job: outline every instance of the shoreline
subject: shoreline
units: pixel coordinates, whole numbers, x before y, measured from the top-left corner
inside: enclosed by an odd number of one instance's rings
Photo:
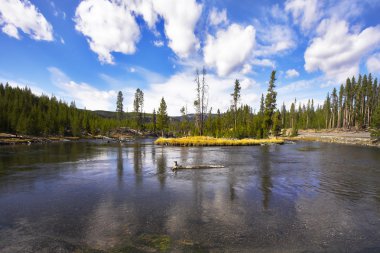
[[[280,137],[285,140],[292,141],[301,141],[320,142],[333,143],[355,145],[361,146],[380,147],[380,140],[375,138],[371,138],[370,133],[366,131],[346,131],[338,129],[332,130],[299,130],[298,136],[292,137]]]
[[[380,139],[371,138],[370,133],[366,131],[346,131],[338,129],[330,130],[312,130],[299,130],[298,135],[293,137],[278,137],[278,140],[289,141],[301,141],[318,142],[333,143],[353,145],[375,147],[380,148]],[[17,135],[6,133],[0,133],[0,146],[13,145],[25,145],[38,144],[62,142],[94,140],[103,140],[109,142],[128,142],[133,140],[137,137],[142,138],[150,136],[138,135],[131,135],[117,134],[109,137],[100,135],[94,136],[71,137],[53,136],[44,137],[23,135]],[[260,145],[260,143],[255,143],[255,145]]]
[[[21,135],[17,135],[6,133],[0,133],[0,146],[15,145],[20,145],[43,144],[49,143],[66,142],[78,141],[93,140],[102,140],[110,142],[127,142],[133,140],[137,136],[127,135],[117,135],[109,137],[100,135],[94,136],[86,136],[78,137],[64,136],[66,137],[58,136],[49,136],[45,137],[37,136]]]

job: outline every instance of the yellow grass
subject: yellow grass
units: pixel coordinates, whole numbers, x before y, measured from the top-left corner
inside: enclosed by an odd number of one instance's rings
[[[202,136],[196,136],[192,137],[172,138],[158,138],[155,142],[155,144],[161,145],[184,146],[246,146],[266,144],[283,144],[284,140],[272,138],[273,139],[235,139],[217,138]]]

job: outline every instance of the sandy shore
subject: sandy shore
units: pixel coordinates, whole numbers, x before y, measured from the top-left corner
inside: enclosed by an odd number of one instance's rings
[[[349,144],[380,147],[380,141],[370,137],[370,133],[366,131],[354,131],[332,130],[323,130],[319,131],[313,130],[300,130],[298,133],[299,135],[295,137],[288,137],[284,139],[291,140],[316,141],[323,142],[338,143]]]

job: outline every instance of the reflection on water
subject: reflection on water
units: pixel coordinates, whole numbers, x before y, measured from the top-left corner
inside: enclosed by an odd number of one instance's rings
[[[163,187],[165,186],[166,174],[166,170],[168,166],[167,163],[167,159],[166,155],[163,151],[163,148],[161,148],[157,158],[157,176],[161,187]]]
[[[151,140],[140,140],[129,144],[73,143],[61,143],[46,145],[0,147],[0,252],[94,252],[143,252],[186,251],[190,252],[227,251],[235,252],[248,251],[280,252],[329,251],[380,251],[380,149],[313,143],[299,143],[294,145],[246,147],[170,147],[154,146]],[[196,164],[223,164],[225,168],[217,169],[170,171],[174,161],[187,165]]]
[[[118,183],[121,184],[122,184],[123,176],[124,167],[123,154],[123,150],[121,146],[121,145],[118,146],[117,155],[117,169]]]
[[[271,170],[270,165],[271,159],[270,161],[268,146],[266,146],[261,149],[261,157],[262,157],[260,165],[261,165],[259,169],[260,169],[261,184],[261,188],[263,196],[263,200],[262,201],[264,209],[268,209],[268,205],[269,205],[272,186]]]

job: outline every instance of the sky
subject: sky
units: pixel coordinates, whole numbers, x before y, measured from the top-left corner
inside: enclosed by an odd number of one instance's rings
[[[82,0],[63,1],[55,0],[0,0],[0,82],[21,87],[29,86],[35,94],[53,96],[68,102],[75,101],[78,108],[115,111],[118,90],[124,93],[124,111],[133,111],[133,95],[138,87],[144,91],[144,111],[149,113],[158,108],[162,96],[167,102],[169,115],[179,115],[181,106],[186,106],[189,113],[194,112],[193,103],[195,96],[195,71],[204,67],[207,71],[206,80],[209,91],[209,106],[215,114],[217,109],[224,111],[229,108],[235,80],[239,79],[241,86],[241,103],[249,105],[258,110],[261,94],[266,92],[271,71],[277,70],[276,89],[278,93],[277,105],[284,103],[288,106],[296,98],[298,102],[306,103],[308,99],[314,99],[315,104],[322,103],[328,92],[344,83],[347,77],[371,72],[377,78],[380,74],[380,0],[218,0]]]

